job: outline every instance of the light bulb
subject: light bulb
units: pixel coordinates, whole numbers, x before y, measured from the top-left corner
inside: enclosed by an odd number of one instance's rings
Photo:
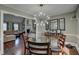
[[[43,23],[43,21],[40,22]]]
[[[49,18],[51,17],[47,16],[48,19],[51,19]]]
[[[36,24],[36,23],[37,22],[33,23]]]
[[[41,15],[44,13],[40,12],[40,16]]]
[[[48,25],[48,22],[47,23]]]

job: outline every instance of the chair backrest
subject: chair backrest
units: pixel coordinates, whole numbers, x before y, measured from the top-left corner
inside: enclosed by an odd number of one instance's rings
[[[60,54],[64,55],[62,54],[64,54],[64,50],[65,40],[65,35],[59,35],[59,47],[61,50]]]
[[[28,41],[29,54],[32,55],[32,54],[37,55],[48,55],[49,53],[49,49],[50,51],[49,47],[50,43],[49,42],[47,43],[40,43]]]
[[[24,33],[20,33],[20,37],[23,41],[24,43],[24,47],[26,47],[26,43],[28,46],[27,42],[28,44],[27,40],[28,42],[28,36],[25,37],[24,34],[26,33],[22,32]]]

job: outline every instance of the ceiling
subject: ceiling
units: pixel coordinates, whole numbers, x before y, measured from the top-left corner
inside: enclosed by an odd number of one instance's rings
[[[42,10],[46,15],[53,16],[62,14],[72,12],[76,10],[77,6],[77,4],[44,4],[42,8]],[[38,13],[41,9],[39,5],[40,4],[5,4],[5,6],[19,10],[24,12],[28,14],[33,16]]]

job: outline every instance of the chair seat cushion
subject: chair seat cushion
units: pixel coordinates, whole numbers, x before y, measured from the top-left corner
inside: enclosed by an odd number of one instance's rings
[[[60,48],[56,47],[58,48],[51,48],[52,51],[60,51]]]

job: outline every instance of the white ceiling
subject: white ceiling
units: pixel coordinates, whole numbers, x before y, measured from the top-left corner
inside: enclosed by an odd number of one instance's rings
[[[76,10],[77,6],[76,4],[45,4],[42,9],[44,13],[50,16],[53,16],[62,14],[72,12]],[[30,15],[34,15],[38,13],[40,10],[40,8],[39,4],[5,4],[5,6],[13,8],[24,12]]]

